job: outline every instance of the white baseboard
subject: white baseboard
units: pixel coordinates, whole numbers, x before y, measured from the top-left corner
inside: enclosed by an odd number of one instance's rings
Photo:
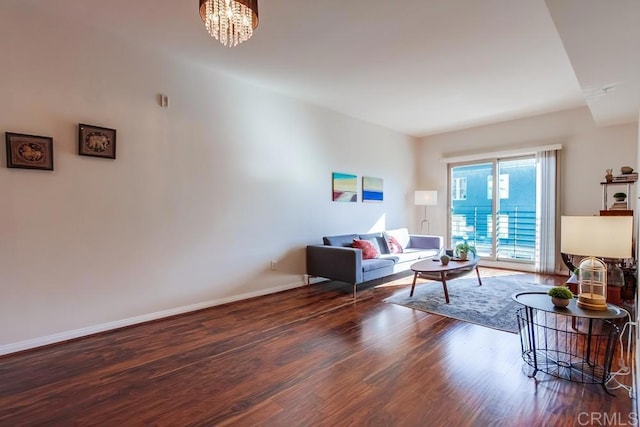
[[[83,328],[63,332],[0,346],[0,355],[4,355],[53,344],[94,334],[134,325],[163,318],[186,313],[228,303],[279,292],[304,286],[307,284],[298,282],[272,288],[204,302],[170,309],[138,316]],[[312,280],[312,284],[322,280]]]

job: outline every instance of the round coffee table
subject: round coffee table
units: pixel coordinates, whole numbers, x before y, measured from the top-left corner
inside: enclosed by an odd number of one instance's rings
[[[440,260],[428,259],[416,263],[411,266],[411,270],[414,271],[414,276],[410,296],[413,296],[417,278],[422,277],[434,280],[438,280],[442,282],[446,303],[449,303],[449,296],[447,288],[446,279],[453,276],[458,277],[468,273],[475,268],[478,278],[479,286],[483,285],[482,284],[477,264],[478,262],[478,257],[470,257],[466,260],[456,260],[452,259],[447,265],[443,265]]]

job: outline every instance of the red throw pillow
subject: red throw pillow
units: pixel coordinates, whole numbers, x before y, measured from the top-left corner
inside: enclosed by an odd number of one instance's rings
[[[396,238],[392,236],[389,236],[387,243],[389,247],[390,253],[403,253],[403,249],[402,247]]]
[[[362,250],[363,259],[373,259],[379,257],[379,252],[371,242],[366,240],[361,240],[353,239],[353,248],[357,248]]]

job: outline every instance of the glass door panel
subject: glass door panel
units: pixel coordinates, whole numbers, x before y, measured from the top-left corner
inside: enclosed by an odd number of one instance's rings
[[[450,166],[450,244],[452,248],[465,240],[476,246],[479,255],[492,260],[534,262],[535,256],[537,222],[536,207],[536,189],[537,169],[535,156],[482,162],[471,164]]]
[[[493,177],[494,163],[481,163],[471,165],[451,166],[450,171],[451,204],[450,233],[451,239],[450,244],[452,249],[460,242],[467,241],[475,246],[480,257],[494,257],[493,233],[494,223],[492,189],[488,187],[488,177]]]
[[[535,258],[536,222],[536,161],[534,157],[498,161],[498,169],[500,182],[499,196],[496,201],[498,216],[497,227],[498,231],[497,242],[497,260],[517,260],[533,262]]]

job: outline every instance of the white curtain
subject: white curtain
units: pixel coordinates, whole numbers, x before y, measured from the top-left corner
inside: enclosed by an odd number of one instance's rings
[[[557,207],[557,150],[550,150],[536,152],[537,172],[536,188],[537,196],[537,214],[535,268],[535,272],[554,274],[555,270],[557,247],[556,241]]]

